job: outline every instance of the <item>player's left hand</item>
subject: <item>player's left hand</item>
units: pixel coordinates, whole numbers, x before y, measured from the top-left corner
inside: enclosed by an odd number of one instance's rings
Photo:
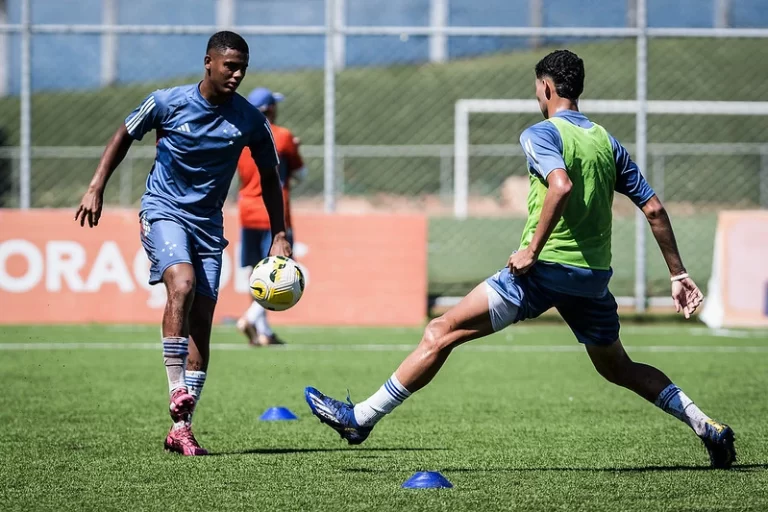
[[[682,312],[687,320],[696,310],[703,303],[703,295],[694,281],[690,278],[686,278],[682,280],[672,282],[672,296],[677,313]]]
[[[507,266],[513,275],[520,275],[524,274],[534,265],[537,260],[537,256],[533,253],[534,252],[527,247],[515,252],[509,258]]]
[[[280,232],[274,236],[272,246],[269,255],[272,256],[279,256],[290,257],[292,254],[292,249],[291,245],[288,241],[284,232]]]

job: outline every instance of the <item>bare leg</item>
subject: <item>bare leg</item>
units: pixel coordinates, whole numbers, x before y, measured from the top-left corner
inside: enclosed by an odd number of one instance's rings
[[[391,412],[413,393],[427,385],[436,375],[454,348],[468,341],[489,335],[494,332],[489,303],[493,297],[494,315],[498,315],[497,328],[504,322],[513,322],[518,309],[513,305],[507,304],[484,282],[467,295],[460,303],[445,314],[429,323],[418,346],[401,364],[394,374],[369,398],[353,406],[326,396],[314,388],[308,387],[305,391],[305,397],[314,414],[322,421],[333,428],[352,444],[359,444],[365,440],[376,422]]]
[[[429,322],[418,346],[401,364],[395,373],[400,383],[412,393],[421,389],[433,379],[447,359],[453,349],[464,343],[494,333],[488,308],[488,300],[485,283],[482,283],[466,296],[460,303],[440,317]]]
[[[210,342],[213,318],[216,302],[213,298],[203,295],[197,295],[192,306],[189,319],[190,333],[189,356],[187,362],[185,380],[189,392],[194,398],[196,407],[201,395],[207,376],[207,370],[209,362]],[[192,418],[192,412],[187,419],[191,424]]]
[[[436,375],[454,348],[468,341],[489,335],[493,332],[488,306],[488,300],[485,283],[482,283],[466,296],[460,303],[440,317],[429,322],[418,346],[401,364],[395,373],[400,383],[412,393],[424,388]]]
[[[185,371],[188,348],[189,325],[188,320],[189,312],[194,299],[195,279],[193,267],[188,263],[182,263],[171,266],[163,272],[163,279],[167,292],[167,300],[162,322],[163,352],[164,361],[171,395],[175,391],[185,387]],[[182,405],[182,409],[187,406],[191,399],[184,399]]]
[[[707,425],[714,426],[711,418],[702,412],[694,402],[663,373],[652,366],[632,361],[625,351],[620,341],[616,341],[613,345],[604,347],[587,345],[587,351],[597,371],[610,382],[629,389],[685,423],[694,430],[697,435],[704,436],[712,430]]]
[[[189,333],[188,317],[195,295],[195,278],[193,265],[186,263],[181,263],[169,267],[163,274],[163,279],[167,292],[167,299],[162,322],[162,337],[187,337]]]
[[[654,367],[645,364],[632,361],[624,349],[621,340],[617,341],[609,346],[586,345],[587,352],[596,370],[608,381],[631,390],[642,397],[651,402],[655,402],[661,392],[671,384],[671,380],[662,372]]]
[[[202,295],[198,295],[194,299],[189,317],[190,334],[189,357],[187,363],[187,371],[207,371],[209,360],[210,341],[214,310],[215,312],[216,302],[213,298]]]

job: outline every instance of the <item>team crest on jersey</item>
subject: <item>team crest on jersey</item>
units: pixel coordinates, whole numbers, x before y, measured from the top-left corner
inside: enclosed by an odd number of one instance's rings
[[[242,136],[242,132],[234,125],[231,123],[227,122],[228,126],[224,128],[223,132],[227,135],[232,138],[237,138]]]

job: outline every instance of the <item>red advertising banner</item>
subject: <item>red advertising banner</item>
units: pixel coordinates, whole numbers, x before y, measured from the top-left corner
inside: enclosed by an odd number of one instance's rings
[[[0,324],[25,323],[151,323],[160,321],[165,301],[164,286],[148,286],[149,262],[140,243],[138,213],[134,210],[107,210],[95,229],[83,228],[73,220],[73,210],[0,210]],[[301,302],[287,312],[270,313],[273,324],[316,325],[404,326],[422,324],[427,314],[427,222],[422,215],[329,215],[296,213],[294,221],[296,259],[306,272],[307,287]],[[239,268],[240,230],[235,210],[225,213],[226,238],[231,242],[224,255],[216,320],[239,317],[249,304],[248,270]]]

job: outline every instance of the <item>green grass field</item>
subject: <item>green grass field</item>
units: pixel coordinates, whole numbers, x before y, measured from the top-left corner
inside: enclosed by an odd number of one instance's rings
[[[421,335],[417,329],[280,329],[290,345],[282,349],[248,349],[232,327],[217,326],[208,383],[195,418],[197,436],[214,456],[189,460],[162,452],[162,442],[168,426],[166,384],[156,327],[2,327],[0,331],[0,498],[3,510],[150,510],[578,510],[633,511],[680,510],[767,510],[768,502],[767,404],[765,399],[766,332],[729,331],[710,333],[697,324],[624,325],[623,337],[632,357],[661,367],[708,413],[730,424],[737,433],[738,464],[730,471],[710,471],[704,448],[687,427],[626,391],[602,381],[565,327],[558,324],[524,324],[456,351],[434,383],[382,422],[363,446],[351,448],[310,415],[301,395],[305,384],[342,398],[348,387],[358,401],[379,387]],[[415,470],[440,470],[455,484],[451,490],[404,490],[399,487]],[[296,422],[264,423],[257,418],[268,406],[287,406],[300,416]]]

